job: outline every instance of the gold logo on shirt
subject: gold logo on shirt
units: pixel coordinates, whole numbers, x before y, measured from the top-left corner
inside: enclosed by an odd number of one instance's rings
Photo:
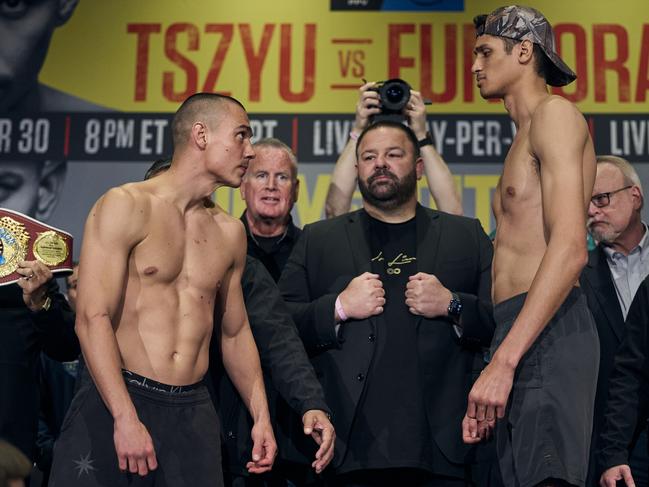
[[[400,266],[406,265],[416,261],[416,257],[410,257],[403,253],[399,253],[395,258],[387,263],[387,268],[386,272],[390,275],[398,275],[402,272]],[[378,255],[371,259],[372,262],[376,261],[380,262],[385,260],[382,250]]]

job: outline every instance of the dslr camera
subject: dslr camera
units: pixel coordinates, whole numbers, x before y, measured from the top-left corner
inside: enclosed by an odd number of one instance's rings
[[[387,120],[399,122],[403,122],[406,118],[403,112],[410,98],[411,92],[411,86],[404,80],[398,78],[394,78],[386,81],[377,82],[377,88],[381,101],[381,113],[373,116],[370,123]]]

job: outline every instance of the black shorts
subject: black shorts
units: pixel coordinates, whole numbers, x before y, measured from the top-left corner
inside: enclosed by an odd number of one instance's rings
[[[140,420],[146,427],[152,438],[159,468],[144,476],[120,471],[113,439],[114,423],[111,416],[88,373],[84,371],[79,389],[73,400],[63,423],[59,439],[55,443],[54,456],[49,485],[53,487],[75,487],[98,486],[107,487],[140,486],[170,487],[183,486],[223,486],[221,462],[219,422],[207,389],[202,383],[181,387],[165,385],[133,374],[125,377],[126,386]]]
[[[565,301],[519,363],[504,418],[497,422],[495,432],[499,463],[505,485],[515,487],[531,487],[549,478],[561,480],[571,485],[581,486],[585,484],[589,456],[594,402],[599,363],[599,343],[595,324],[583,294],[579,288],[573,288]],[[491,348],[492,355],[510,330],[524,303],[527,294],[521,294],[494,306],[494,315],[497,325]]]

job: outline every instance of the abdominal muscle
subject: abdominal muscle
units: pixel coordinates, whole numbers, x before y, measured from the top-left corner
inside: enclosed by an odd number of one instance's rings
[[[201,380],[208,368],[209,344],[213,327],[214,300],[213,293],[208,297],[205,291],[198,292],[186,286],[181,290],[173,284],[143,286],[129,280],[126,296],[115,332],[121,355],[122,367],[153,380],[172,385],[189,385]],[[129,292],[138,287],[138,292]]]
[[[512,297],[528,292],[535,277],[547,248],[543,230],[541,210],[539,205],[530,205],[526,209],[524,205],[517,205],[516,209],[508,212],[496,210],[497,232],[494,244],[494,258],[492,268],[492,299],[494,304],[500,303]]]

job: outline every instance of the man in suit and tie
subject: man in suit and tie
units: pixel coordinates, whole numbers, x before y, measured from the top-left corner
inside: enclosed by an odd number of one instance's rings
[[[337,434],[333,478],[327,479],[330,486],[464,486],[472,477],[470,458],[486,448],[463,445],[460,427],[470,386],[482,367],[481,347],[489,344],[493,331],[490,297],[492,245],[477,220],[423,208],[417,202],[417,181],[423,172],[419,148],[423,144],[407,126],[392,122],[379,122],[366,128],[357,140],[358,181],[364,204],[361,210],[306,226],[292,253],[280,280],[280,288],[292,313],[330,405]]]
[[[633,166],[620,157],[608,155],[597,157],[597,175],[588,212],[588,228],[590,233],[599,244],[594,250],[590,251],[588,263],[582,272],[580,280],[597,326],[600,344],[600,363],[595,405],[592,440],[587,485],[596,485],[599,477],[594,458],[597,441],[603,427],[606,402],[609,391],[609,377],[613,368],[615,354],[626,333],[624,322],[637,290],[643,280],[649,273],[649,236],[646,225],[641,221],[641,211],[643,204],[643,193],[640,180]],[[641,475],[635,480],[640,485],[647,485],[647,424],[638,424],[632,443],[630,460],[632,468]]]

